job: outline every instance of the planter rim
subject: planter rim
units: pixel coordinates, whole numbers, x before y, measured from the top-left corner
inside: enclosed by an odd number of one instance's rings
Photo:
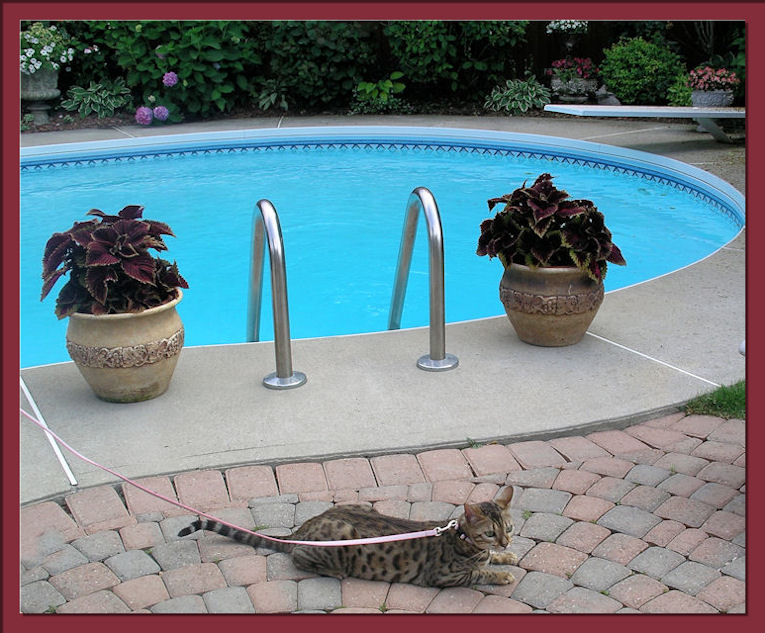
[[[136,312],[119,313],[102,315],[96,315],[76,312],[69,316],[69,318],[75,318],[87,320],[100,320],[104,319],[117,320],[140,317],[149,316],[175,306],[182,298],[183,294],[181,288],[176,288],[176,297],[173,299],[155,307]]]
[[[576,273],[587,274],[579,268],[575,266],[538,266],[533,268],[528,266],[512,262],[505,269],[507,272],[511,267],[515,267],[523,271],[537,272],[541,274],[547,274],[551,275],[559,273]]]

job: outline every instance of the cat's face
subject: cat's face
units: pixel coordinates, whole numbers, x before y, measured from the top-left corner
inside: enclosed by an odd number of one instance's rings
[[[476,504],[465,504],[465,511],[460,523],[462,529],[469,540],[482,550],[503,550],[510,544],[514,527],[510,511],[510,503],[513,493],[513,487],[509,486],[492,502],[484,502]]]

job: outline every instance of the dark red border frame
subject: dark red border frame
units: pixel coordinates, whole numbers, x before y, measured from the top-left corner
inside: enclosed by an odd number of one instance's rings
[[[747,546],[747,616],[703,616],[697,615],[645,616],[609,615],[554,616],[426,616],[374,617],[349,615],[339,619],[259,615],[256,620],[244,615],[208,616],[217,620],[191,620],[194,616],[155,616],[137,621],[134,616],[23,616],[18,613],[18,485],[19,471],[16,380],[18,376],[18,223],[19,193],[18,170],[19,143],[18,138],[19,96],[16,33],[20,19],[561,19],[679,20],[689,19],[746,20],[748,56],[747,117],[747,246],[759,235],[760,217],[756,181],[763,166],[763,120],[759,118],[764,103],[762,66],[765,62],[765,9],[762,2],[597,2],[421,2],[236,2],[204,3],[187,0],[182,2],[2,2],[3,92],[2,160],[3,164],[2,269],[3,483],[3,583],[2,622],[4,631],[43,631],[47,628],[86,631],[107,627],[115,633],[136,629],[200,626],[299,628],[363,628],[371,633],[393,627],[455,629],[470,626],[510,626],[548,629],[563,626],[617,626],[625,631],[654,626],[706,628],[728,626],[741,630],[754,629],[763,611],[758,601],[762,584],[758,567],[761,547],[756,536],[760,515],[757,502],[761,468],[751,458],[747,471],[747,524],[755,527]],[[759,427],[761,407],[758,396],[761,338],[750,317],[759,313],[760,271],[749,267],[753,255],[747,248],[747,437],[750,449],[760,447],[763,434]]]

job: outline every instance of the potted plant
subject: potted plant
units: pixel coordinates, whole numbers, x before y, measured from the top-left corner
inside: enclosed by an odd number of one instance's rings
[[[57,98],[60,94],[57,84],[59,71],[62,65],[72,61],[74,54],[74,49],[70,47],[68,37],[54,25],[45,26],[40,22],[35,22],[26,30],[20,32],[20,70],[21,74],[20,95],[23,100],[30,102],[29,109],[32,113],[36,124],[48,123],[47,110],[51,107],[45,101]]]
[[[488,200],[489,211],[499,204],[505,205],[495,216],[482,222],[476,254],[499,258],[505,269],[500,285],[500,298],[520,340],[536,345],[549,346],[571,345],[581,340],[602,302],[604,294],[603,282],[609,263],[626,265],[620,249],[612,242],[612,234],[605,226],[603,214],[589,200],[569,199],[569,193],[554,187],[551,174],[544,173],[528,188],[525,183],[510,194]]]
[[[688,83],[692,90],[691,97],[693,107],[727,107],[733,103],[733,89],[741,82],[735,73],[724,68],[715,69],[708,65],[696,68],[690,72]]]
[[[559,97],[561,101],[573,103],[581,103],[586,101],[589,95],[597,90],[597,69],[590,58],[568,57],[552,61],[552,67],[546,71],[551,78],[551,89]]]
[[[175,308],[188,284],[179,273],[177,264],[152,255],[149,250],[167,251],[162,235],[175,235],[167,224],[142,218],[143,206],[128,205],[115,215],[108,215],[95,208],[86,214],[98,217],[84,222],[77,222],[67,231],[53,234],[44,248],[41,301],[45,298],[59,279],[68,273],[69,278],[56,299],[55,315],[60,319],[70,317],[67,332],[67,350],[85,379],[99,398],[115,402],[134,402],[153,398],[166,392],[183,344],[184,329]]]

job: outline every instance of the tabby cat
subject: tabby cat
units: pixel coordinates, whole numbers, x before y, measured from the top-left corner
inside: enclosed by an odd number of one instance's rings
[[[309,572],[341,579],[349,576],[376,581],[411,583],[416,585],[442,587],[481,584],[509,584],[515,581],[513,575],[507,571],[488,568],[489,563],[512,564],[518,562],[515,553],[502,551],[510,544],[513,528],[509,507],[514,487],[508,486],[494,501],[464,505],[464,513],[458,518],[458,528],[444,531],[440,536],[382,543],[351,546],[323,547],[272,542],[209,520],[199,520],[179,532],[177,536],[185,536],[199,529],[213,531],[254,547],[264,547],[274,551],[290,553],[294,564],[299,568]],[[290,536],[291,540],[318,541],[355,539],[432,529],[438,525],[428,521],[416,521],[386,516],[369,507],[357,505],[339,505],[308,520]]]

